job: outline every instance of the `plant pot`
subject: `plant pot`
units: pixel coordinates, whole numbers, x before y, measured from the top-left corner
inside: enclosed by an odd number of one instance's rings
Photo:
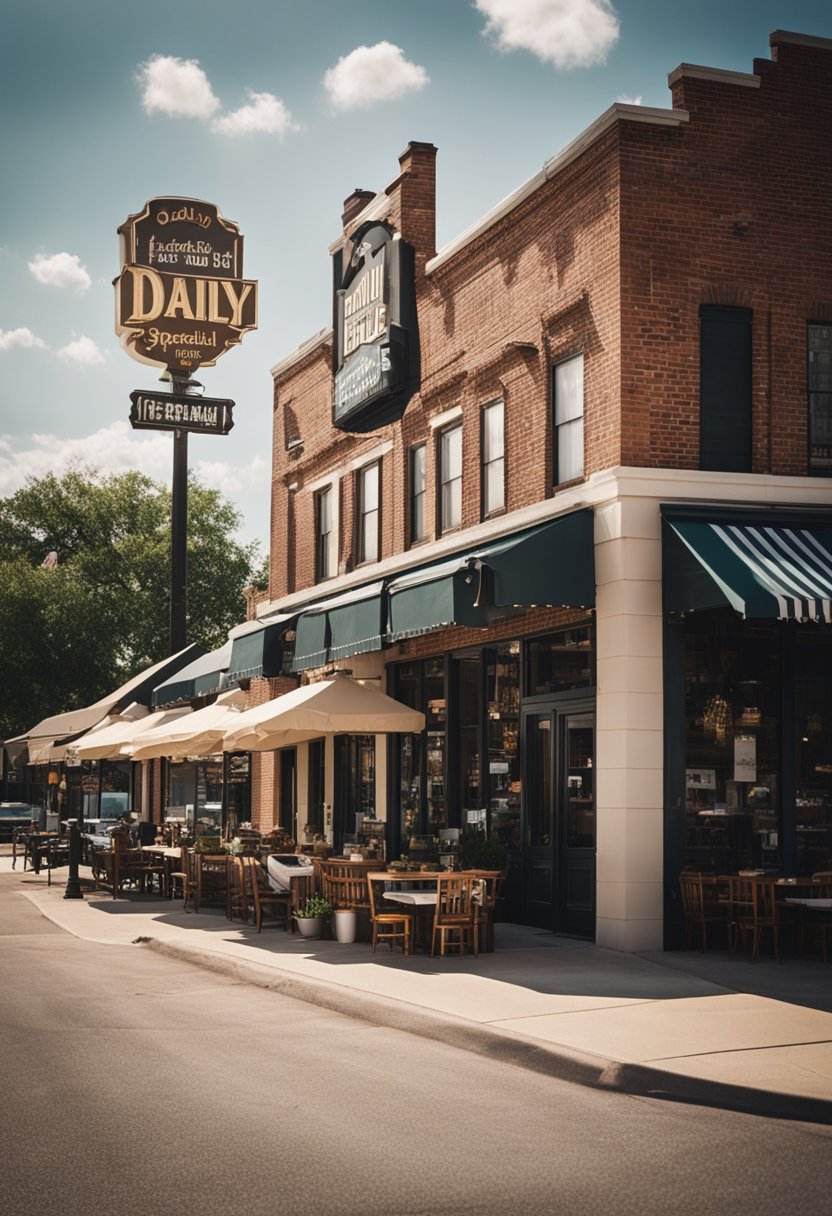
[[[323,920],[319,917],[297,917],[295,918],[299,933],[304,937],[309,939],[320,938],[322,933]]]
[[[354,943],[356,938],[356,911],[349,909],[335,909],[334,914],[334,927],[335,937],[338,942],[347,944]]]

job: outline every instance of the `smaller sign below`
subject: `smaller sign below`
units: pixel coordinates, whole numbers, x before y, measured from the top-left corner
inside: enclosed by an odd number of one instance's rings
[[[130,395],[131,404],[130,421],[133,429],[180,430],[205,434],[228,434],[234,425],[233,408],[235,403],[231,400],[134,390]]]

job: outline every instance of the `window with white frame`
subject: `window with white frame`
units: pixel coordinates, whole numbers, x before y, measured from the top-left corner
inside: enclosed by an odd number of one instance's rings
[[[553,380],[554,415],[554,484],[560,484],[584,476],[584,357],[580,354],[557,364],[554,369]]]
[[[481,445],[482,463],[481,481],[482,491],[482,513],[485,518],[505,509],[505,452],[504,429],[504,402],[499,399],[484,406],[482,414],[482,441]]]
[[[315,576],[318,582],[334,576],[336,563],[335,544],[335,488],[332,484],[319,489],[315,495],[315,525],[316,547]]]
[[[380,525],[381,521],[380,500],[380,463],[376,461],[357,470],[357,563],[378,561],[380,556]]]
[[[442,431],[439,436],[439,532],[443,533],[460,527],[462,522],[462,426],[461,422]]]
[[[409,456],[409,474],[410,508],[409,524],[410,528],[410,544],[417,543],[426,539],[425,497],[426,493],[426,444],[421,444],[411,448]]]

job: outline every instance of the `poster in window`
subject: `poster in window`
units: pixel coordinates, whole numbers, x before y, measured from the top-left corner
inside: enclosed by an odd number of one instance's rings
[[[757,774],[756,739],[753,735],[737,734],[734,739],[734,781],[757,783]]]

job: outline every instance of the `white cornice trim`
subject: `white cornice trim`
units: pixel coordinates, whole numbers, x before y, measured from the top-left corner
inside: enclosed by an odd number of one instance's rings
[[[541,170],[438,252],[426,265],[426,274],[430,275],[450,260],[453,256],[517,207],[555,175],[575,160],[620,121],[631,121],[661,126],[678,126],[688,121],[689,116],[686,111],[670,110],[619,103],[615,103],[560,152],[546,162]]]
[[[832,495],[827,479],[803,477],[782,477],[763,474],[742,474],[619,466],[591,475],[586,481],[556,493],[553,497],[418,547],[395,555],[346,575],[327,580],[325,588],[319,584],[308,587],[278,601],[264,602],[257,607],[257,617],[289,612],[319,599],[416,568],[442,558],[465,552],[584,507],[602,508],[621,500],[644,499],[655,503],[677,501],[725,507],[731,505],[832,507]]]
[[[338,470],[327,474],[307,484],[304,488],[305,491],[314,493],[329,486],[337,487],[344,475],[342,470]]]
[[[776,29],[770,33],[769,40],[770,47],[782,44],[790,44],[820,49],[828,51],[832,50],[832,39]]]
[[[295,351],[273,366],[270,370],[272,377],[275,378],[280,375],[314,351],[317,347],[326,343],[332,338],[333,331],[331,326],[319,331],[299,346]]]
[[[428,420],[428,424],[431,430],[437,430],[463,417],[463,409],[461,403]]]
[[[754,74],[737,72],[698,65],[682,63],[668,75],[668,84],[671,88],[680,78],[692,78],[746,87],[759,88],[761,84],[761,78]]]
[[[394,448],[393,440],[389,440],[363,453],[356,457],[349,463],[348,468],[351,472],[380,460]]]

